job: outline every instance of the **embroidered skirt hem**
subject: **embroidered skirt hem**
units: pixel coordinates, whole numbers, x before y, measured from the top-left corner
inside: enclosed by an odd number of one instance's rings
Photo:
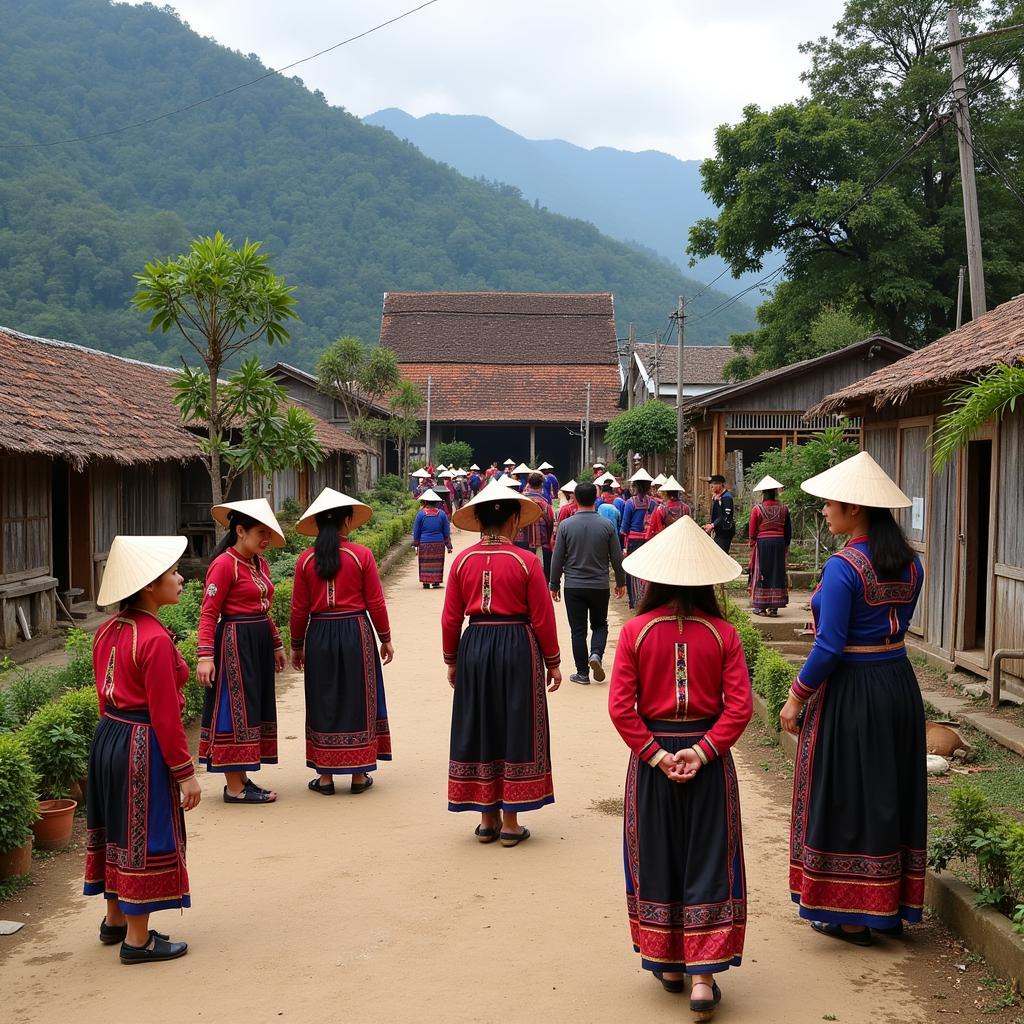
[[[680,786],[632,754],[627,773],[624,806],[624,856],[627,910],[632,944],[646,970],[698,974],[719,972],[741,964],[746,922],[746,891],[737,775],[730,753],[703,768],[692,782]],[[695,743],[713,724],[713,720],[686,722],[647,722],[662,748],[674,753]]]
[[[626,573],[628,607],[633,610],[642,600],[648,587],[648,582]],[[643,539],[628,538],[626,546],[626,553],[631,554],[638,550],[647,542]]]
[[[927,860],[927,791],[924,716],[919,687],[908,658],[885,661],[843,662],[809,702],[798,742],[790,842],[790,892],[802,918],[882,928],[894,927],[901,919],[913,923],[921,920]]]
[[[391,760],[392,751],[382,671],[374,633],[365,610],[351,613],[324,613],[311,616],[305,647],[306,764],[324,774],[353,774],[376,770],[378,760]]]
[[[419,582],[424,583],[443,583],[443,575],[446,553],[446,548],[444,542],[421,542],[418,546],[418,560]]]
[[[785,543],[782,537],[757,538],[753,547],[753,564],[750,578],[751,600],[753,607],[759,609],[787,607],[788,603],[788,579],[786,566]]]
[[[87,834],[84,894],[117,899],[123,914],[135,915],[190,906],[189,883],[185,859],[186,846],[184,816],[180,804],[180,789],[166,766],[145,712],[112,712],[101,719],[90,747],[87,804]]]
[[[486,619],[471,622],[460,639],[452,716],[448,790],[448,810],[490,812],[502,809],[511,812],[533,810],[554,802],[544,662],[532,627],[526,621]]]
[[[198,761],[211,773],[258,771],[262,764],[277,764],[277,720],[273,642],[269,621],[266,616],[235,616],[223,618],[217,627],[215,639],[215,683],[206,691],[202,713]]]

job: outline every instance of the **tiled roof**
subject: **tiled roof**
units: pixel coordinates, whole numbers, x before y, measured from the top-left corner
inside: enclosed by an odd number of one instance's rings
[[[607,423],[619,413],[620,378],[617,365],[591,366],[540,365],[527,367],[480,364],[455,365],[448,363],[401,363],[400,368],[403,377],[416,381],[426,395],[427,376],[432,377],[431,398],[432,419],[436,422],[459,422],[528,421],[536,423],[578,423],[585,415],[587,382],[591,385],[591,421]]]
[[[197,436],[181,424],[172,400],[172,383],[176,371],[53,340],[38,338],[0,327],[0,365],[4,366],[0,386],[0,451],[61,457],[81,469],[88,461],[104,459],[126,464],[189,460],[201,456]],[[326,452],[361,452],[366,447],[333,425],[317,420],[318,435]]]
[[[730,346],[688,346],[684,347],[684,370],[685,384],[697,385],[724,384],[725,380],[722,372],[726,363],[739,353]],[[677,346],[673,345],[657,345],[657,353],[659,365],[658,379],[660,384],[673,385],[677,384]],[[634,347],[647,373],[653,377],[656,351],[656,346],[651,344],[639,344]]]
[[[384,297],[380,343],[395,352],[400,363],[467,363],[504,365],[561,364],[616,365],[616,339],[613,298],[609,293],[579,294],[478,292],[466,293],[434,292],[387,292]]]
[[[820,415],[839,411],[848,404],[871,399],[875,407],[904,402],[914,391],[954,387],[966,378],[980,374],[1000,363],[1024,363],[1024,294],[1021,294],[958,329],[861,380],[828,396],[808,414]]]

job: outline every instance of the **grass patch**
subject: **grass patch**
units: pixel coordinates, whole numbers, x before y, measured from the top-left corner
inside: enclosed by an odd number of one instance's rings
[[[19,892],[28,887],[31,883],[31,875],[27,873],[22,875],[0,881],[0,905],[9,900]]]
[[[624,809],[624,803],[622,795],[607,798],[591,800],[590,809],[596,812],[616,817],[621,817]]]

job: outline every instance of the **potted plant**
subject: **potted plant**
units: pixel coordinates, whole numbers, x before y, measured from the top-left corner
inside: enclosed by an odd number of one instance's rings
[[[12,734],[0,734],[0,880],[26,874],[31,868],[32,824],[37,816],[36,777],[28,754],[23,745]]]
[[[34,769],[40,778],[40,819],[33,827],[37,847],[51,850],[64,848],[70,841],[77,801],[66,798],[73,785],[87,772],[89,740],[77,729],[75,715],[65,706],[57,703],[44,706],[29,722],[21,732]]]

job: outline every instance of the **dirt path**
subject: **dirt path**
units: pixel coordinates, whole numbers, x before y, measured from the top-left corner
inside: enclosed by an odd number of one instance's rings
[[[371,794],[322,798],[307,792],[303,748],[303,699],[298,677],[286,677],[279,698],[281,765],[261,772],[260,782],[278,788],[280,802],[264,809],[221,804],[219,778],[203,774],[204,803],[189,816],[189,869],[195,906],[182,917],[156,914],[153,924],[191,942],[189,956],[170,964],[128,970],[95,937],[103,904],[79,896],[79,877],[67,880],[51,896],[64,908],[30,924],[16,939],[0,940],[1,1018],[22,1024],[52,1024],[70,1012],[77,1024],[99,1024],[143,1013],[153,1023],[206,1020],[228,1024],[370,1022],[618,1022],[626,1019],[689,1020],[684,997],[668,995],[641,971],[629,944],[623,894],[620,820],[591,807],[593,801],[620,797],[627,755],[604,710],[607,686],[566,684],[550,699],[557,804],[525,817],[534,837],[519,849],[479,845],[471,836],[476,816],[448,814],[445,799],[450,694],[439,652],[439,613],[444,593],[421,591],[412,562],[385,581],[398,656],[385,673],[396,760],[382,766]],[[904,982],[901,963],[912,952],[894,941],[863,950],[826,942],[797,920],[786,890],[788,807],[766,781],[753,754],[739,752],[750,906],[745,964],[722,978],[725,997],[715,1020],[763,1024],[926,1020],[925,1012]],[[558,608],[563,653],[570,649],[562,608]]]

